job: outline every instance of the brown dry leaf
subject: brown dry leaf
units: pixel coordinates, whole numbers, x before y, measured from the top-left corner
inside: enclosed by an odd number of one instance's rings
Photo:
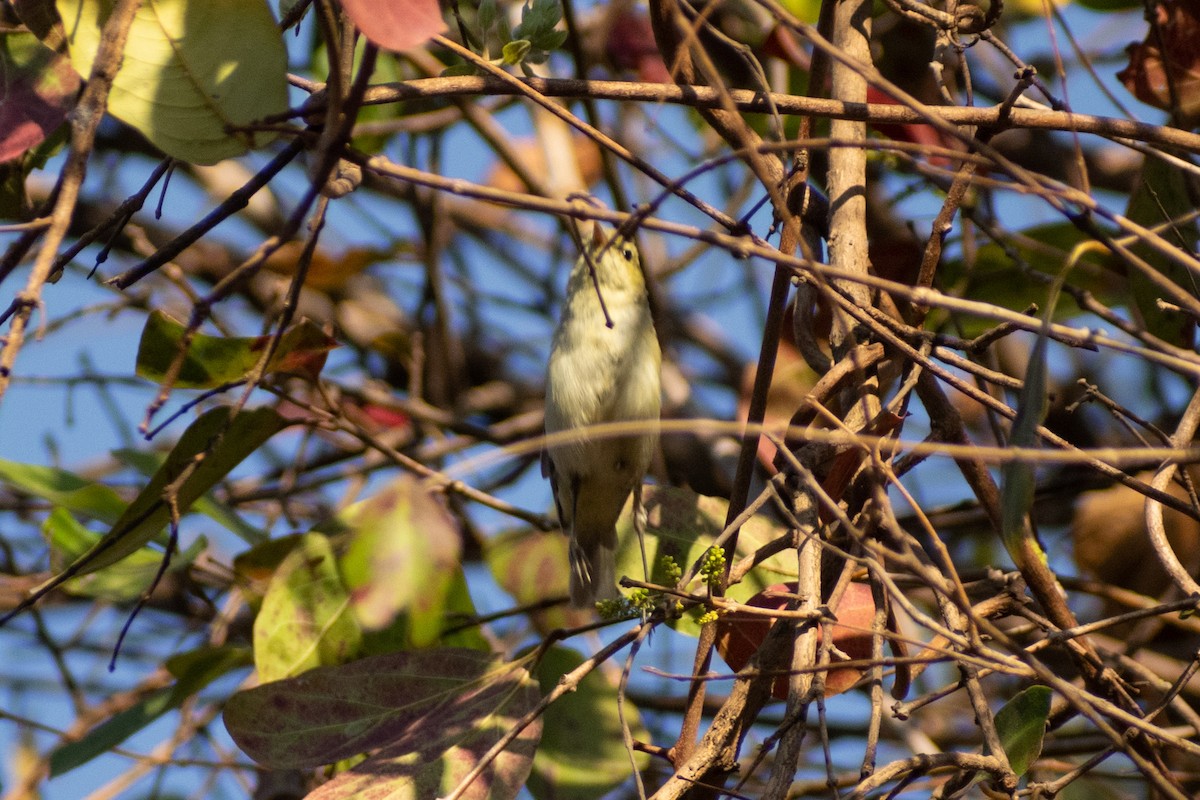
[[[763,423],[767,428],[782,427],[788,425],[796,411],[802,404],[816,382],[818,377],[804,361],[796,347],[786,340],[780,340]],[[753,390],[756,366],[750,363],[745,369],[738,401],[738,419],[745,423]],[[760,462],[772,475],[775,471],[773,466],[777,447],[765,437],[761,437],[759,443],[758,455]],[[785,324],[785,330],[792,326]]]
[[[1128,47],[1129,65],[1116,76],[1141,102],[1170,111],[1177,100],[1179,115],[1193,122],[1200,118],[1200,9],[1194,0],[1170,0],[1154,5],[1151,28],[1144,42],[1132,44]]]
[[[599,147],[591,140],[581,136],[573,136],[572,141],[580,173],[586,186],[590,186],[600,180],[603,174],[603,166]],[[535,138],[523,138],[514,143],[513,150],[527,169],[536,175],[545,175],[547,168],[545,156],[540,144]],[[484,183],[493,188],[515,193],[524,193],[530,190],[517,174],[506,164],[502,162],[496,165]]]
[[[1072,528],[1075,559],[1081,569],[1104,582],[1151,597],[1158,597],[1171,583],[1151,547],[1144,522],[1145,496],[1123,485],[1116,485],[1106,489],[1085,493],[1077,503]],[[1200,522],[1167,507],[1164,511],[1164,524],[1168,539],[1177,556],[1195,574],[1200,558]],[[1173,496],[1186,499],[1185,489],[1173,482],[1169,490]],[[1200,478],[1200,468],[1191,470],[1193,482]],[[1148,482],[1153,474],[1145,473],[1138,477]]]
[[[367,248],[350,248],[339,255],[319,247],[313,254],[305,279],[305,287],[325,292],[332,292],[343,288],[347,281],[371,265],[390,257],[390,253]],[[292,241],[284,244],[268,257],[265,263],[267,269],[277,274],[290,276],[294,273],[304,246],[303,241]]]
[[[838,621],[832,625],[832,643],[840,651],[854,661],[870,659],[872,652],[872,625],[876,609],[870,585],[851,582],[836,605],[830,609]],[[718,620],[716,648],[727,664],[737,672],[747,665],[766,637],[776,618],[742,611],[732,611]],[[797,582],[774,584],[746,601],[746,605],[767,609],[785,609],[797,589]],[[834,667],[825,674],[824,696],[828,697],[845,692],[857,684],[865,670],[858,667]],[[772,694],[777,699],[786,700],[789,692],[789,677],[784,675],[777,678],[773,684]]]

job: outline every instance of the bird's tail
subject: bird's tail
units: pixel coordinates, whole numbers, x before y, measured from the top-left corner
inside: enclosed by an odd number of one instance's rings
[[[615,574],[616,558],[616,538],[615,531],[611,537],[596,537],[582,545],[578,539],[573,537],[570,546],[570,598],[572,606],[579,608],[591,607],[598,600],[616,599],[620,596],[616,586]]]

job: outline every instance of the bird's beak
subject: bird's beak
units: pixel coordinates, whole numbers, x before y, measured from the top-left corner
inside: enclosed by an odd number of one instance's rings
[[[592,240],[592,245],[595,250],[598,250],[603,247],[607,240],[601,225],[598,221],[593,221]]]

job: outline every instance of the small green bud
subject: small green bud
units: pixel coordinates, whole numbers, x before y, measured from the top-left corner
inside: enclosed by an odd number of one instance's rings
[[[709,585],[711,587],[719,586],[724,577],[725,559],[724,550],[712,546],[706,553],[700,569],[701,574]]]
[[[675,584],[681,579],[683,573],[682,569],[672,556],[668,555],[663,555],[660,559],[660,565],[664,575],[665,581],[670,584]]]

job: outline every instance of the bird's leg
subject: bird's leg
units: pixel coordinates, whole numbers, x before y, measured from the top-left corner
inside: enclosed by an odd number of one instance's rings
[[[647,513],[643,503],[642,484],[640,480],[635,484],[633,492],[633,523],[635,532],[638,538],[645,581],[650,582],[651,572],[648,563],[645,541],[645,529],[647,521]]]
[[[578,518],[577,512],[581,485],[581,475],[571,475],[572,496],[571,500],[572,508],[571,519],[570,544],[571,559],[577,568],[577,573],[580,580],[585,583],[591,584],[591,566],[586,554],[578,540],[575,529],[575,522]]]

